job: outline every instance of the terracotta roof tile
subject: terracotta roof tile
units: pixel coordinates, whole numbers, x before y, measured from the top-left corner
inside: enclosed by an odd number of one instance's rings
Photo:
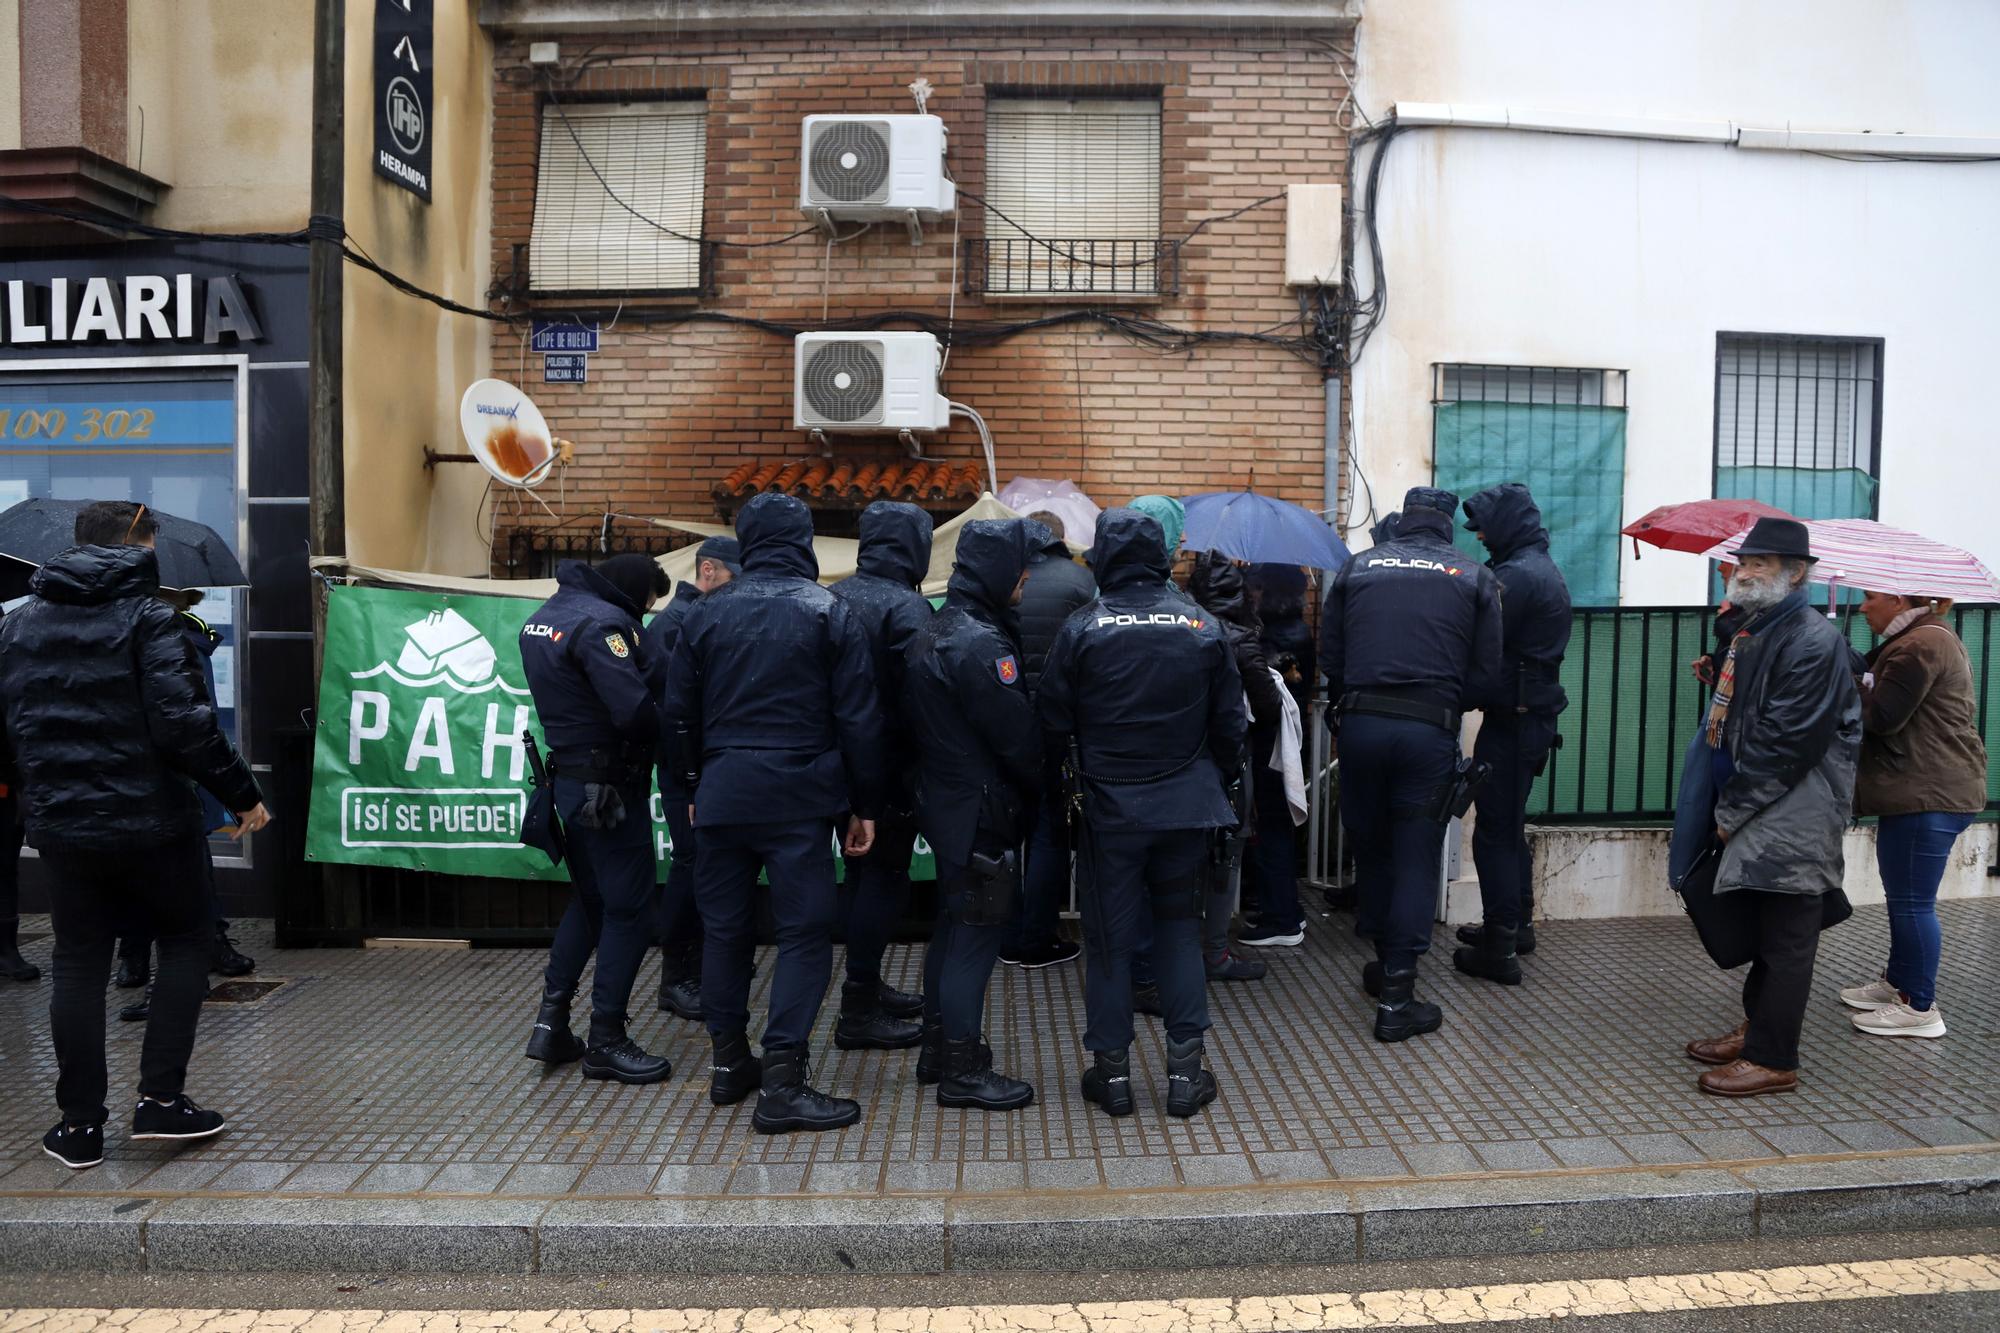
[[[975,499],[984,487],[984,471],[979,463],[922,462],[903,458],[831,458],[815,455],[803,458],[770,460],[742,459],[713,486],[713,494],[725,508],[732,508],[740,501],[761,492],[780,492],[825,505],[859,507],[879,497],[902,498],[929,504]]]

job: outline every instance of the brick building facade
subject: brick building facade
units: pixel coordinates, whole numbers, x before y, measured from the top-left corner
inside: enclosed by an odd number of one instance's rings
[[[1303,346],[1209,339],[1183,350],[1148,345],[1084,312],[1104,309],[1182,330],[1256,332],[1275,340],[1296,339],[1310,327],[1284,280],[1285,200],[1222,217],[1301,182],[1342,181],[1352,30],[915,28],[899,25],[818,33],[608,32],[566,39],[554,73],[528,64],[530,30],[499,33],[494,54],[492,263],[500,309],[546,317],[579,310],[605,327],[585,385],[544,385],[521,326],[494,326],[493,372],[529,386],[556,430],[580,446],[560,490],[567,517],[583,523],[606,510],[708,517],[739,501],[719,485],[819,451],[792,423],[792,340],[779,331],[685,318],[694,311],[803,327],[903,310],[928,315],[952,328],[943,393],[976,408],[992,427],[1000,485],[1020,475],[1072,479],[1106,505],[1152,490],[1178,494],[1247,485],[1320,509],[1325,474],[1323,378]],[[759,249],[806,224],[798,206],[801,119],[811,113],[898,113],[916,110],[907,85],[921,76],[934,86],[927,107],[950,127],[949,170],[961,190],[957,237],[974,243],[989,232],[983,194],[989,96],[1159,98],[1159,230],[1177,274],[1158,296],[997,297],[961,290],[965,273],[950,218],[913,243],[902,225],[882,224],[832,246],[818,233]],[[552,94],[564,104],[703,97],[707,123],[701,236],[715,242],[707,289],[700,297],[554,300],[531,296],[522,270],[532,238],[542,124]],[[924,448],[952,465],[952,490],[982,456],[974,431],[957,422]],[[905,462],[894,436],[833,438],[839,460]],[[841,532],[862,495],[828,493],[816,469],[808,502],[825,511],[822,530]],[[1072,316],[1072,320],[996,337],[996,326]],[[965,504],[964,495],[932,499],[940,513]],[[522,512],[523,525],[550,525],[547,515]]]

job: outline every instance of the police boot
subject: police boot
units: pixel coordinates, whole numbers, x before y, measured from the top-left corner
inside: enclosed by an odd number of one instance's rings
[[[1365,963],[1361,975],[1361,982],[1364,992],[1372,998],[1379,997],[1382,991],[1384,973],[1383,964],[1378,960]]]
[[[1109,1115],[1119,1117],[1133,1114],[1134,1107],[1129,1068],[1129,1049],[1112,1052],[1094,1052],[1094,1066],[1084,1072],[1081,1082],[1082,1095]]]
[[[1489,924],[1482,929],[1476,946],[1456,948],[1453,955],[1454,965],[1460,972],[1506,985],[1520,985],[1523,975],[1516,952],[1516,929]]]
[[[671,1076],[672,1068],[668,1059],[648,1053],[627,1035],[622,1015],[616,1019],[604,1019],[594,1015],[590,1026],[589,1047],[583,1056],[582,1070],[584,1077],[638,1085],[660,1082]]]
[[[571,993],[554,989],[546,989],[525,1054],[529,1058],[554,1066],[576,1061],[585,1054],[583,1044],[575,1037],[570,1026]]]
[[[1442,1025],[1442,1015],[1439,1006],[1415,999],[1414,992],[1417,973],[1414,968],[1406,971],[1384,973],[1382,989],[1377,1006],[1374,1034],[1380,1042],[1396,1042],[1435,1031]]]
[[[1534,953],[1536,946],[1535,928],[1532,922],[1524,921],[1516,930],[1515,951],[1517,955],[1524,956]],[[1476,947],[1480,942],[1484,927],[1480,925],[1459,926],[1455,937],[1462,943]]]
[[[881,1010],[894,1018],[907,1019],[919,1019],[924,1009],[924,995],[902,991],[884,981],[877,984],[877,1003]]]
[[[937,1104],[942,1107],[1005,1111],[1026,1107],[1033,1101],[1034,1089],[1028,1082],[1003,1075],[994,1070],[992,1052],[982,1040],[973,1039],[946,1043],[944,1058],[946,1067],[936,1095]]]
[[[1167,1040],[1168,1095],[1167,1110],[1170,1115],[1181,1118],[1191,1117],[1217,1097],[1217,1084],[1213,1074],[1202,1066],[1203,1040],[1198,1036],[1185,1041]]]
[[[23,982],[33,982],[41,976],[40,969],[23,958],[18,951],[18,918],[0,919],[0,978]]]
[[[1133,1008],[1135,1012],[1155,1017],[1164,1017],[1164,1009],[1157,984],[1149,983],[1133,985]]]
[[[817,1132],[839,1129],[857,1122],[861,1116],[857,1101],[829,1096],[808,1085],[807,1049],[802,1046],[765,1051],[760,1092],[753,1116],[753,1128],[764,1135],[798,1131]]]
[[[712,1053],[710,1100],[714,1106],[736,1105],[759,1088],[762,1078],[762,1064],[752,1053],[745,1032],[738,1032],[712,1037]]]
[[[944,1076],[945,1064],[945,1045],[942,1028],[941,1018],[927,1016],[922,1020],[919,1050],[915,1071],[916,1078],[920,1085],[931,1085],[939,1083]]]
[[[875,983],[843,983],[840,1014],[835,1030],[835,1045],[841,1050],[895,1050],[917,1046],[923,1038],[920,1024],[896,1018],[886,1011],[881,998],[881,988]]]

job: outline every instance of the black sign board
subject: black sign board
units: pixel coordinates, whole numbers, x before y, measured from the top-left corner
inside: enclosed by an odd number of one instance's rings
[[[425,200],[430,201],[433,124],[433,0],[376,0],[374,51],[374,164],[376,172],[404,186]]]

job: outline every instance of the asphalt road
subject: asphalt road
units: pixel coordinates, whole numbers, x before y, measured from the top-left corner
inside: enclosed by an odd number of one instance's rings
[[[1916,1272],[1923,1256],[2000,1255],[2000,1228],[1565,1254],[1321,1267],[1098,1274],[1037,1273],[987,1276],[714,1279],[673,1276],[592,1279],[296,1274],[0,1277],[0,1304],[17,1309],[102,1309],[156,1311],[474,1311],[483,1316],[457,1326],[527,1327],[534,1321],[505,1317],[504,1311],[678,1311],[681,1327],[739,1327],[733,1317],[711,1325],[700,1316],[715,1309],[828,1309],[877,1312],[904,1307],[955,1308],[931,1326],[976,1330],[1016,1326],[996,1306],[1231,1299],[1250,1328],[1256,1300],[1305,1293],[1395,1293],[1405,1307],[1382,1312],[1398,1326],[1423,1324],[1425,1307],[1445,1313],[1457,1293],[1514,1283],[1544,1293],[1554,1284],[1604,1279],[1605,1299],[1657,1289],[1647,1278],[1722,1273],[1843,1275],[1857,1264],[1878,1274]],[[2000,1291],[1980,1289],[1941,1294],[1787,1298],[1787,1303],[1733,1303],[1723,1295],[1711,1309],[1567,1316],[1594,1329],[1671,1332],[1754,1329],[1761,1333],[1910,1329],[1928,1333],[2000,1329]],[[212,1317],[188,1315],[146,1321],[161,1331],[219,1327]],[[1512,1320],[1439,1319],[1473,1329],[1549,1318],[1525,1307]],[[17,1317],[0,1319],[9,1331],[33,1326]],[[617,1327],[617,1320],[591,1319],[593,1328]],[[1267,1333],[1281,1333],[1286,1324],[1262,1322]],[[848,1326],[874,1327],[864,1315]],[[64,1319],[66,1331],[90,1327]]]

